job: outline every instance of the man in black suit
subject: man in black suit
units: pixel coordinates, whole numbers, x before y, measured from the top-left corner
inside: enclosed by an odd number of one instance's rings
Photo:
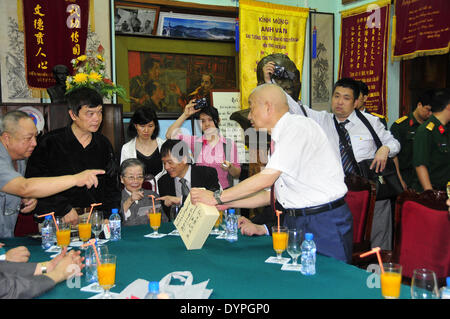
[[[183,140],[174,140],[170,139],[165,141],[160,150],[162,162],[167,173],[161,177],[158,181],[159,192],[161,197],[157,199],[164,201],[163,210],[169,216],[171,205],[182,205],[190,191],[191,187],[202,187],[212,191],[220,190],[217,172],[214,168],[203,166],[198,166],[192,163],[191,157],[189,155],[189,147]]]

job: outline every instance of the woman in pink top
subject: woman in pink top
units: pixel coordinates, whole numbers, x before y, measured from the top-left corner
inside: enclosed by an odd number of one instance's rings
[[[213,167],[217,170],[219,181],[223,189],[230,187],[230,179],[239,177],[241,170],[237,154],[237,148],[234,142],[224,137],[220,134],[219,127],[220,119],[217,109],[212,106],[207,106],[197,110],[193,108],[196,105],[195,100],[191,100],[186,106],[182,114],[167,130],[166,135],[166,139],[175,138],[184,140],[190,147],[197,165]],[[194,113],[201,123],[202,137],[180,134],[180,128],[184,121],[191,117]]]

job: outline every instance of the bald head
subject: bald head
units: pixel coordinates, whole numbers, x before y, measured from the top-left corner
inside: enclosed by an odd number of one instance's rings
[[[275,84],[266,83],[256,87],[251,93],[249,97],[249,101],[253,96],[257,99],[262,101],[262,103],[271,103],[275,108],[275,112],[283,114],[289,110],[289,108],[285,92],[283,90],[281,87]]]
[[[285,113],[289,111],[289,107],[285,93],[282,88],[275,84],[265,84],[258,86],[253,90],[249,96],[250,113],[248,117],[255,129],[260,129],[265,128],[270,130]]]

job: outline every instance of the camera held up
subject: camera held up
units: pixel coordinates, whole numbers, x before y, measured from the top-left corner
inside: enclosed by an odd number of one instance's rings
[[[195,100],[196,105],[195,103],[194,108],[196,110],[204,108],[208,106],[208,101],[207,103],[206,97],[205,97]]]

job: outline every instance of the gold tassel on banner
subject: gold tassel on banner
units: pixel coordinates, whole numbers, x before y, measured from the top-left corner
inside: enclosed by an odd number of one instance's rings
[[[89,20],[90,30],[93,32],[95,32],[95,15],[94,0],[89,0]]]
[[[17,12],[18,30],[21,32],[25,31],[24,30],[23,11],[23,0],[17,0]]]

